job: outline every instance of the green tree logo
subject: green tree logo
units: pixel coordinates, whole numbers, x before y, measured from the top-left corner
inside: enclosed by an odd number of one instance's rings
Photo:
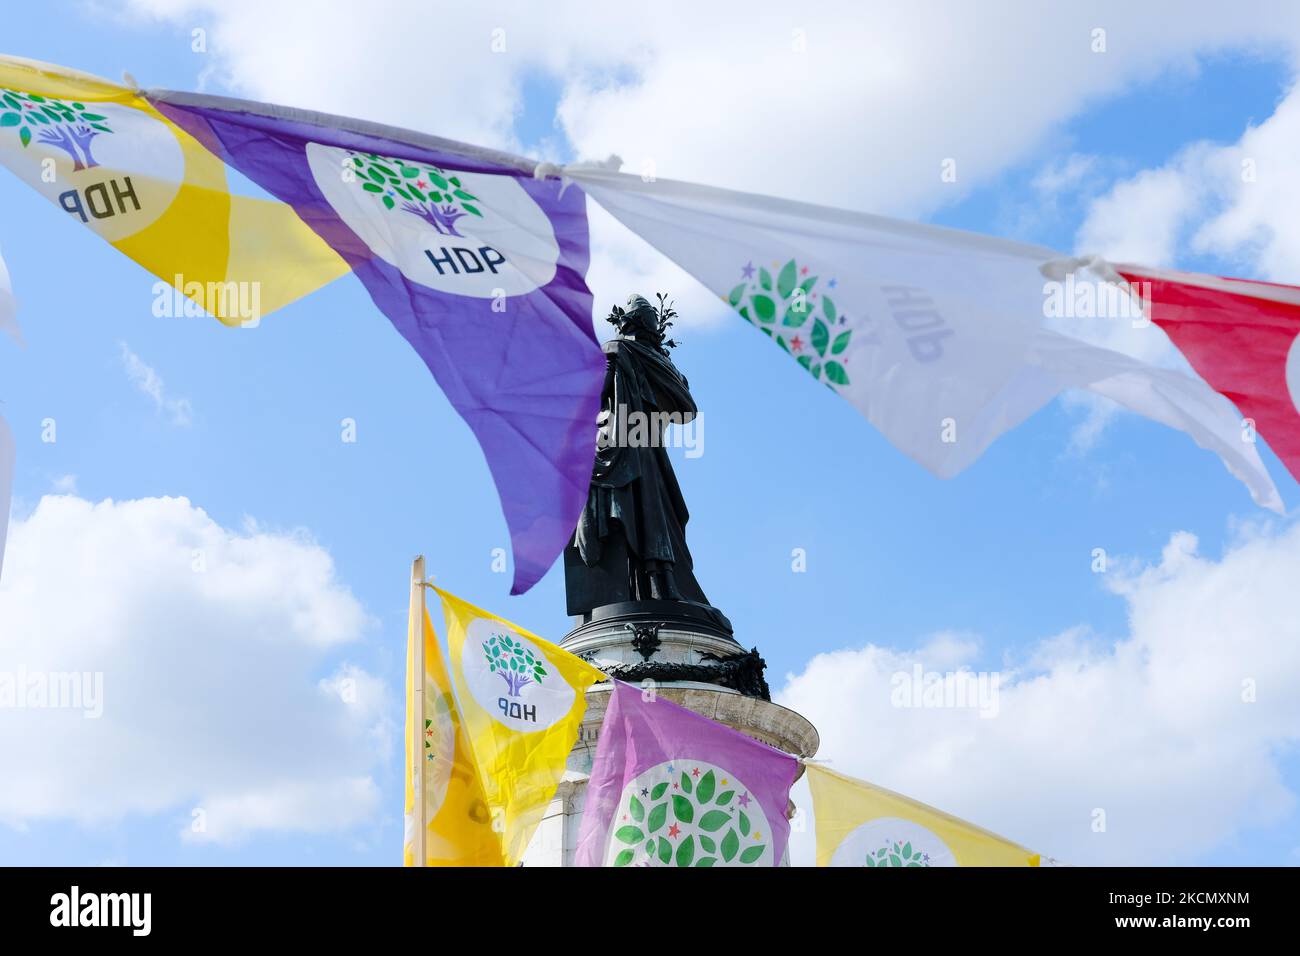
[[[903,843],[887,840],[883,846],[873,852],[869,851],[866,856],[864,865],[868,867],[931,867],[929,853],[924,853],[918,848],[913,848],[911,841]]]
[[[387,210],[394,210],[401,203],[401,210],[427,221],[439,234],[462,237],[455,224],[467,215],[482,218],[483,214],[475,204],[480,200],[463,188],[460,178],[436,166],[408,163],[404,160],[367,153],[349,152],[356,179],[363,190],[376,196]]]
[[[84,104],[35,94],[0,88],[0,128],[16,128],[22,146],[26,148],[32,143],[34,133],[37,141],[64,150],[74,160],[74,172],[99,166],[91,150],[92,140],[102,133],[112,133],[105,115],[90,111]]]
[[[837,309],[830,296],[817,290],[819,276],[808,276],[810,270],[791,259],[774,274],[767,269],[747,264],[742,270],[743,281],[732,289],[726,300],[746,319],[772,338],[815,378],[835,387],[848,386],[850,379],[842,358],[851,341],[852,329],[835,330],[847,320]]]
[[[523,687],[534,682],[541,684],[547,675],[543,662],[522,640],[503,633],[494,633],[481,645],[491,673],[501,676],[506,681],[509,697],[518,698]]]
[[[753,865],[760,860],[768,846],[747,809],[755,800],[729,777],[711,769],[699,776],[699,767],[682,771],[677,779],[671,779],[675,769],[669,766],[670,779],[642,787],[634,781],[621,826],[613,834],[616,845],[622,846],[613,859],[613,867],[624,867],[639,861],[644,865],[699,867]]]

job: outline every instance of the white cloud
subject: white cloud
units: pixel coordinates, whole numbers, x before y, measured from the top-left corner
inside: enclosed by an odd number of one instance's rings
[[[1250,277],[1294,283],[1300,275],[1300,237],[1293,226],[1300,214],[1300,185],[1293,172],[1300,160],[1300,90],[1292,89],[1265,122],[1247,127],[1237,142],[1226,145],[1202,142],[1189,145],[1162,167],[1145,170],[1113,186],[1109,192],[1092,203],[1075,244],[1080,252],[1098,252],[1110,258],[1154,265],[1179,265],[1180,251],[1216,256]]]
[[[1051,200],[1061,193],[1078,189],[1097,173],[1100,160],[1095,156],[1077,153],[1073,153],[1060,160],[1050,162],[1036,174],[1030,185],[1041,200]]]
[[[87,718],[80,710],[0,707],[0,744],[9,772],[0,793],[0,823],[20,827],[32,821],[67,820],[93,827],[134,814],[172,814],[185,840],[230,843],[262,830],[309,832],[347,830],[371,821],[380,804],[373,773],[395,734],[392,715],[397,706],[383,682],[354,667],[330,667],[327,657],[361,636],[371,623],[362,608],[336,577],[331,557],[304,533],[237,532],[222,527],[183,498],[91,502],[74,497],[44,497],[30,516],[14,523],[0,599],[0,673],[88,672],[102,675],[101,718]],[[205,826],[199,833],[191,829],[194,810]]]
[[[1144,171],[1132,178],[1117,184],[1106,194],[1092,203],[1076,239],[1076,249],[1099,253],[1114,261],[1164,266],[1173,264],[1179,250],[1182,228],[1194,209],[1196,198],[1180,168],[1164,168]],[[1196,164],[1204,150],[1198,149],[1185,155],[1183,162]]]
[[[1291,690],[1300,680],[1300,618],[1294,612],[1295,581],[1300,580],[1300,524],[1276,533],[1249,527],[1219,561],[1199,556],[1194,535],[1173,534],[1158,563],[1111,571],[1106,582],[1127,602],[1130,633],[1112,642],[1077,626],[1039,642],[1002,668],[997,717],[987,718],[970,709],[904,709],[891,706],[891,676],[919,662],[926,670],[983,669],[973,646],[947,640],[938,646],[896,649],[877,644],[817,656],[776,695],[780,702],[803,713],[817,725],[831,767],[930,803],[1056,858],[1079,864],[1173,864],[1214,861],[1213,854],[1249,827],[1277,823],[1292,814],[1297,799],[1283,781],[1283,761],[1300,738],[1300,702]],[[796,861],[811,859],[811,833],[801,833],[793,844]],[[1106,811],[1106,833],[1092,832],[1094,810]],[[1247,681],[1255,682],[1256,702],[1243,701]]]
[[[146,363],[123,342],[119,342],[121,360],[128,379],[140,392],[150,398],[159,413],[165,413],[172,424],[181,427],[189,426],[192,422],[192,407],[189,399],[176,397],[169,395],[164,382],[156,370]]]
[[[407,3],[376,0],[362,11],[341,0],[314,2],[307,17],[299,4],[268,4],[255,0],[123,0],[127,13],[208,31],[208,67],[222,82],[250,96],[392,122],[489,145],[514,145],[513,125],[528,76],[541,72],[562,80],[560,121],[571,143],[586,159],[621,154],[634,172],[653,161],[657,174],[883,211],[928,209],[953,197],[938,178],[940,160],[956,158],[962,190],[1019,158],[1091,98],[1116,92],[1171,65],[1186,66],[1188,54],[1252,42],[1283,49],[1296,34],[1297,16],[1284,2],[1245,3],[1228,19],[1214,3],[1099,4],[1080,11],[1014,3],[994,18],[969,3],[943,3],[923,17],[910,6],[835,2],[795,9],[735,0],[704,5],[664,0],[649,17],[639,7],[602,4],[512,4],[420,10],[411,29],[395,28],[414,14]],[[1107,26],[1106,51],[1094,52],[1097,24]]]

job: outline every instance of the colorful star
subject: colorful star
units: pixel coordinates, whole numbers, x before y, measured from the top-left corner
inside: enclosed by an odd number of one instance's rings
[[[751,799],[746,791],[739,799],[738,802],[742,807],[748,808],[751,801]]]
[[[428,729],[427,731],[426,729],[426,736],[431,737],[433,736],[433,732],[432,729]]]
[[[430,761],[434,760],[434,754],[431,753],[427,755],[426,759]]]
[[[648,788],[642,788],[639,794],[643,797],[648,797],[649,793]]]
[[[692,770],[692,774],[695,778],[700,776],[700,771],[698,767],[697,767]]]
[[[721,781],[721,785],[725,786],[728,784],[728,780],[724,777]]]
[[[790,345],[794,351],[800,351],[804,345],[802,341],[797,335],[791,340]]]
[[[680,829],[677,823],[674,823],[670,828],[669,833],[670,837],[676,838],[680,834]]]
[[[673,790],[678,790],[679,788],[680,790],[678,782],[674,782],[672,785]]]
[[[752,278],[755,270],[751,261],[750,260],[742,270],[742,276],[747,279]]]
[[[759,831],[755,830],[752,835],[755,840],[759,840],[763,837]]]
[[[802,275],[806,275],[807,274],[809,270],[807,266],[805,266],[800,270],[800,274]]]
[[[837,283],[837,279],[833,279],[829,280],[828,285],[832,289],[836,287]]]
[[[422,189],[426,188],[426,182],[422,179],[418,179],[416,184],[418,188]]]

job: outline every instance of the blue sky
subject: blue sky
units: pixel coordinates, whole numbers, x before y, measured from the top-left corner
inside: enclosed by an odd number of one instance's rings
[[[0,399],[19,443],[14,516],[21,520],[68,475],[89,502],[183,495],[224,528],[239,529],[249,516],[273,532],[305,529],[334,559],[337,577],[373,619],[359,639],[331,649],[313,663],[318,679],[351,664],[401,690],[409,559],[422,551],[438,584],[557,640],[568,629],[559,567],[525,597],[509,598],[509,575],[492,571],[492,550],[509,544],[488,472],[475,443],[414,354],[349,276],[266,319],[257,330],[228,330],[207,319],[156,319],[150,314],[153,278],[6,173],[0,173],[0,242],[20,303],[26,348],[0,342]],[[1117,418],[1085,453],[1068,448],[1083,411],[1056,403],[998,441],[968,472],[949,482],[932,478],[737,319],[682,329],[676,356],[706,414],[705,455],[675,460],[693,515],[688,531],[698,576],[712,601],[730,616],[742,643],[762,650],[774,689],[818,654],[868,644],[908,649],[946,632],[979,637],[968,666],[992,670],[1029,655],[1041,640],[1082,625],[1103,649],[1129,635],[1131,606],[1090,570],[1093,548],[1153,564],[1176,531],[1196,534],[1201,555],[1216,561],[1244,523],[1266,519],[1216,459],[1180,434],[1129,415]],[[1072,249],[1092,198],[1144,169],[1163,166],[1194,141],[1229,144],[1272,115],[1292,82],[1288,57],[1266,48],[1207,52],[1152,72],[1063,115],[1035,144],[924,215],[938,223]],[[135,808],[106,820],[36,819],[0,822],[0,863],[218,864],[301,863],[392,864],[401,858],[401,765],[395,749],[369,769],[381,794],[377,812],[340,832],[260,831],[230,844],[196,844],[178,838],[198,797],[159,808]],[[115,79],[127,67],[143,84],[235,94],[189,47],[188,20],[127,21],[67,0],[7,11],[2,52],[68,65]],[[1243,823],[1231,837],[1176,862],[1287,863],[1300,842],[1300,817],[1290,810],[1260,826]],[[526,78],[511,123],[523,151],[574,155],[554,117],[564,84],[542,68]],[[169,395],[189,400],[193,422],[179,427],[132,384],[123,370],[123,345],[161,375]],[[1032,183],[1040,173],[1081,152],[1097,158],[1092,176],[1049,208]],[[1245,275],[1241,264],[1189,249],[1176,260],[1181,267]],[[204,667],[204,647],[189,646],[184,611],[176,612],[173,639],[189,667]],[[1300,503],[1300,488],[1266,449],[1264,458],[1288,505]],[[1283,788],[1300,786],[1294,752],[1284,747],[1274,757]],[[1028,764],[1000,783],[1009,793],[1036,770]],[[808,572],[791,573],[793,548],[807,550]],[[357,443],[339,441],[344,417],[357,421]],[[41,421],[57,420],[58,442],[41,442]],[[841,764],[868,777],[873,767]]]

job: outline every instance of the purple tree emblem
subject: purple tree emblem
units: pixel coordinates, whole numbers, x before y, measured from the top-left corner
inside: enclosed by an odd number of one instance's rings
[[[16,127],[23,148],[29,146],[34,138],[41,143],[62,149],[73,159],[75,172],[99,166],[91,148],[92,140],[102,133],[112,133],[104,115],[92,112],[83,104],[14,90],[0,89],[0,128]]]
[[[509,697],[518,698],[523,687],[534,682],[541,684],[547,673],[540,658],[521,640],[502,633],[494,633],[482,646],[490,671],[501,676],[506,683]]]
[[[414,214],[430,223],[436,231],[442,234],[459,237],[462,235],[455,229],[455,222],[467,214],[458,210],[452,205],[447,205],[440,207],[436,204],[431,203],[426,205],[408,201],[403,203],[402,210]]]
[[[467,216],[482,217],[482,212],[473,204],[480,200],[463,188],[460,178],[438,167],[409,163],[400,159],[355,153],[351,157],[353,172],[363,189],[379,197],[386,209],[393,210],[401,202],[401,211],[417,216],[430,224],[438,234],[462,237],[455,224]]]

